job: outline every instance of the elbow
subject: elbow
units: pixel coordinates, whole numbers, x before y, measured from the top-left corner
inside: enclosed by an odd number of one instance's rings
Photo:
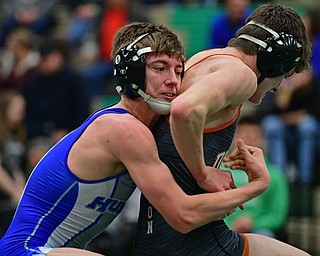
[[[182,234],[188,234],[191,230],[192,232],[193,228],[183,227],[180,228],[176,230]]]
[[[202,116],[204,111],[201,108],[200,104],[195,105],[191,102],[184,100],[174,99],[176,100],[172,101],[170,115],[173,120],[177,120],[184,121],[188,120],[189,121],[195,120],[199,120],[199,117]]]
[[[171,108],[170,115],[175,119],[185,119],[188,115],[189,110],[190,108],[186,102],[181,101],[177,99],[175,99],[171,104]]]
[[[183,223],[180,221],[181,222],[174,224],[176,225],[172,225],[173,228],[179,232],[183,234],[187,234],[188,233],[194,229],[196,228],[190,223]]]
[[[199,227],[199,223],[198,223],[196,218],[195,217],[191,215],[186,213],[181,213],[183,214],[175,214],[175,215],[172,219],[168,220],[167,218],[167,221],[171,226],[173,228],[177,231],[183,234],[186,234],[190,232],[196,228]]]

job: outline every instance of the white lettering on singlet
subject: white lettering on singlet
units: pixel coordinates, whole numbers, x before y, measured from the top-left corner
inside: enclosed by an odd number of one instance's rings
[[[147,226],[147,234],[152,234],[153,232],[153,225],[152,227],[153,221],[151,221],[153,220],[147,222],[148,225]]]
[[[147,234],[152,234],[153,232],[153,223],[152,216],[153,218],[152,206],[150,206],[148,207],[147,216],[148,217],[147,224]]]
[[[214,163],[213,166],[214,167],[219,169],[221,166],[222,162],[224,158],[227,153],[227,151],[221,153],[219,153],[216,158]]]

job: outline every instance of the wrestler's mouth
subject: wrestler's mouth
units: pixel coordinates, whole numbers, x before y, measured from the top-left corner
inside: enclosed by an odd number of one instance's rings
[[[164,95],[164,98],[169,101],[172,101],[176,96],[176,94],[172,93],[165,93],[161,94]]]

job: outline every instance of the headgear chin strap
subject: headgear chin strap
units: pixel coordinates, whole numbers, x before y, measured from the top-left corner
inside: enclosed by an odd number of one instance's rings
[[[159,99],[154,98],[144,92],[140,89],[138,89],[138,94],[143,97],[145,101],[149,104],[151,109],[155,112],[162,115],[166,115],[170,113],[171,107],[171,102],[165,100]]]
[[[292,70],[296,66],[302,55],[302,46],[292,35],[282,32],[278,33],[270,28],[261,24],[257,23],[253,21],[249,21],[246,25],[253,25],[258,26],[263,29],[269,32],[272,36],[268,38],[264,41],[249,35],[243,34],[237,37],[248,40],[260,46],[257,53],[257,67],[260,72],[262,77],[274,78],[285,74]]]

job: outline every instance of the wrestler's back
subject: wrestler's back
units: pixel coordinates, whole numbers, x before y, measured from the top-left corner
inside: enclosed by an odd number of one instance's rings
[[[42,159],[31,174],[11,225],[8,231],[0,241],[1,256],[13,256],[32,255],[38,251],[37,247],[69,247],[82,248],[106,228],[121,211],[130,196],[136,187],[127,171],[114,176],[98,180],[88,181],[77,178],[68,168],[67,157],[71,147],[93,120],[102,114],[113,113],[123,114],[128,113],[120,109],[109,110],[105,109],[91,116],[77,129],[69,134],[54,146]]]

